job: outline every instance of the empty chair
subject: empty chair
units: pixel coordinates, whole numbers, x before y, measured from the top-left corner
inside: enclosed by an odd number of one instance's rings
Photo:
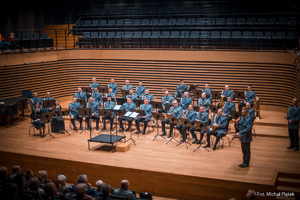
[[[241,31],[233,31],[232,34],[232,38],[241,38]],[[223,35],[224,30],[222,33]],[[229,33],[229,35],[230,35],[230,34]]]
[[[90,32],[83,32],[82,38],[90,38]]]
[[[158,26],[158,19],[152,19],[151,22],[151,24],[156,26],[157,24]]]
[[[187,19],[187,20],[186,24],[189,25],[195,25],[196,23],[196,19],[194,18],[191,18]]]
[[[99,37],[102,38],[106,38],[107,36],[107,32],[101,32],[100,34],[99,32]]]
[[[159,25],[163,26],[167,25],[167,19],[160,19],[158,26]]]
[[[200,36],[200,38],[207,38],[208,36],[208,32],[206,31],[201,31]]]
[[[150,38],[151,36],[151,32],[149,31],[144,31],[143,34],[143,36],[141,37],[146,38]]]
[[[171,38],[179,38],[179,31],[172,31],[170,37]]]
[[[199,31],[192,31],[190,37],[191,38],[199,38]]]
[[[287,37],[287,39],[295,39],[295,32],[288,32]]]
[[[289,24],[296,25],[300,24],[299,22],[299,18],[293,18],[295,17],[289,19]]]
[[[186,19],[178,19],[178,21],[177,25],[186,25]]]
[[[132,19],[125,19],[124,21],[124,25],[127,26],[131,26],[133,21]]]
[[[233,18],[227,18],[226,23],[227,24],[235,24],[235,19]]]
[[[247,23],[245,23],[251,25],[252,24],[256,24],[256,19],[254,18],[247,18]]]
[[[258,18],[257,23],[258,24],[267,24],[267,22],[266,18]]]
[[[236,23],[236,24],[240,25],[245,24],[245,18],[237,18]]]
[[[115,26],[115,20],[108,20],[107,26]]]
[[[278,23],[281,24],[288,24],[288,18],[286,17],[282,17],[284,18],[279,18],[279,19]]]
[[[244,31],[243,34],[243,38],[252,38],[252,31]]]
[[[92,32],[91,34],[91,38],[98,38],[99,36],[98,37],[98,32]]]
[[[206,18],[205,25],[214,25],[215,24],[215,20],[212,18]]]
[[[181,31],[180,39],[181,38],[189,38],[189,31]],[[172,31],[172,33],[173,33],[173,32]],[[171,34],[171,36],[172,36],[172,35]]]
[[[169,38],[170,36],[170,31],[163,31],[161,37],[162,38]]]
[[[230,38],[230,31],[222,31],[221,36],[221,38]]]
[[[153,31],[152,36],[152,38],[159,38],[160,36],[160,31]]]
[[[209,38],[220,38],[220,31],[212,31],[211,33],[211,37]]]
[[[142,21],[141,25],[149,25],[149,19],[142,19]]]
[[[93,20],[92,22],[92,26],[99,26],[99,20]]]
[[[197,25],[205,25],[205,18],[198,18],[196,22]]]
[[[32,33],[26,33],[26,39],[34,39],[34,37]]]
[[[125,32],[124,36],[122,37],[127,38],[132,38],[133,36],[133,32]]]
[[[85,20],[83,24],[83,26],[91,26],[92,24],[91,25],[91,20]]]
[[[261,39],[263,38],[263,32],[261,31],[257,31],[259,32],[254,32],[254,38]]]
[[[122,32],[116,32],[116,36],[115,34],[114,38],[122,38]]]
[[[177,21],[176,19],[169,19],[168,25],[176,25]]]
[[[268,23],[269,24],[277,24],[277,18],[269,18]]]
[[[41,33],[41,38],[44,39],[48,39],[48,37],[47,33]]]
[[[106,26],[107,24],[107,20],[100,20],[100,26]]]
[[[40,37],[39,38],[39,33],[34,33],[33,36],[35,39],[39,39]]]
[[[137,26],[140,25],[141,21],[140,19],[136,19],[133,21],[133,25]]]
[[[137,31],[135,32],[134,33],[133,38],[141,38],[142,36],[142,32],[138,31]],[[125,34],[126,36],[126,33]]]
[[[283,31],[278,31],[276,34],[276,39],[285,39],[285,32]]]
[[[272,31],[273,32],[269,31],[266,31],[265,34],[265,39],[273,39],[274,37],[274,32]]]
[[[114,38],[115,36],[115,32],[108,32],[106,38]]]
[[[148,9],[148,13],[152,14],[155,13],[156,13],[156,8],[155,7],[151,7]]]
[[[125,20],[121,19],[118,19],[117,22],[116,26],[117,25],[118,26],[122,26],[123,25],[123,21]]]
[[[225,18],[217,18],[216,23],[216,25],[224,25],[225,23]]]

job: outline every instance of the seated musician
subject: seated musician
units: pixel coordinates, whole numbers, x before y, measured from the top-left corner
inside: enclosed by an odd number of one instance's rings
[[[132,109],[136,109],[136,105],[129,96],[128,98],[127,96],[127,103],[126,101],[123,105],[126,112],[131,112]],[[122,121],[127,119],[121,116],[119,118],[120,129],[119,132],[120,132],[124,131],[123,124],[123,122]],[[129,131],[131,127],[132,123],[132,120],[128,119],[127,118],[128,122],[128,128],[124,130],[126,131]]]
[[[192,103],[192,100],[189,96],[189,92],[184,92],[184,96],[180,99],[180,104],[183,110],[187,110],[189,105],[194,103]]]
[[[144,110],[144,111],[146,115],[147,116],[139,116],[135,119],[137,132],[135,133],[138,134],[140,133],[140,129],[139,125],[141,121],[142,122],[144,123],[144,129],[142,133],[142,135],[145,135],[145,130],[146,132],[148,122],[151,120],[153,110],[153,106],[150,104],[148,103],[150,102],[149,99],[145,98],[144,100],[144,104],[141,104],[140,109],[140,110]]]
[[[30,123],[38,130],[39,130],[40,133],[43,137],[45,133],[45,122],[43,121],[41,121],[41,119],[43,111],[40,107],[39,103],[37,102],[38,101],[34,102],[34,108],[33,108],[30,116],[33,121]],[[42,128],[43,130],[43,135],[42,135],[41,130]]]
[[[183,118],[189,119],[192,124],[194,125],[194,122],[197,117],[197,114],[195,110],[194,111],[194,106],[195,105],[192,104],[188,105],[188,110],[186,111],[183,110],[184,115],[185,117]],[[181,143],[182,142],[184,142],[186,138],[186,131],[187,127],[180,123],[176,126],[177,130],[181,133],[182,137]]]
[[[246,107],[248,111],[248,113],[252,120],[253,122],[255,119],[255,112],[253,108],[251,108],[251,105],[248,101],[246,104]]]
[[[43,109],[43,106],[41,98],[39,97],[38,96],[37,92],[35,92],[34,91],[33,96],[30,100],[30,104],[31,110],[35,109],[34,103],[37,102],[39,103],[39,108],[42,109]]]
[[[78,87],[78,92],[75,92],[75,97],[76,95],[77,99],[85,99],[86,103],[87,101],[87,96],[85,92],[83,92],[81,87]]]
[[[122,90],[126,90],[133,89],[133,86],[130,84],[128,78],[125,82],[125,84],[122,88]],[[124,98],[125,98],[125,96],[121,97]]]
[[[118,84],[116,84],[114,79],[112,77],[111,81],[112,82],[108,84],[108,88],[112,88],[112,93],[114,93],[116,95],[118,91]]]
[[[99,130],[99,112],[98,114],[99,105],[98,103],[94,101],[94,97],[91,96],[89,99],[89,102],[87,104],[87,108],[91,108],[92,114],[91,118],[96,120],[96,130]],[[89,122],[90,116],[86,116],[85,119],[87,125],[87,129],[88,131],[91,127],[90,126],[90,120]]]
[[[139,99],[141,95],[142,96],[145,92],[145,88],[142,84],[142,81],[139,81],[139,84],[136,88],[135,93],[138,97]]]
[[[105,98],[108,98],[109,95],[113,100],[114,98],[115,103],[117,98],[115,93],[113,93],[113,89],[112,88],[108,88],[108,93],[105,94]]]
[[[211,105],[211,101],[210,100],[206,98],[206,93],[203,92],[201,95],[201,97],[198,101],[198,106],[201,107],[201,106],[205,107],[205,112],[209,113],[209,105]]]
[[[167,113],[167,115],[170,115],[176,117],[178,120],[182,115],[182,108],[178,105],[178,101],[176,100],[174,100],[173,103],[173,105]],[[170,124],[170,131],[168,137],[169,138],[170,138],[172,133],[174,124],[170,122],[168,118],[166,120],[161,122],[162,124],[162,132],[161,136],[167,135],[166,134],[165,129],[165,124]]]
[[[43,101],[50,100],[54,100],[53,96],[52,98],[50,92],[48,92],[47,91],[46,96]],[[45,108],[44,111],[47,112],[52,111],[52,107],[47,107],[49,108]]]
[[[228,85],[225,85],[225,89],[222,91],[221,96],[223,97],[227,97],[223,99],[225,100],[223,101],[226,101],[228,96],[230,96],[232,99],[233,101],[235,99],[234,96],[233,92],[230,90]]]
[[[137,100],[138,99],[138,95],[133,92],[133,89],[129,89],[129,94],[125,97],[128,98],[128,97],[132,99],[130,100]]]
[[[218,143],[221,137],[225,136],[227,133],[226,127],[227,125],[227,120],[225,116],[223,114],[223,110],[221,107],[218,111],[217,115],[216,115],[214,120],[211,124],[211,126],[214,129],[210,128],[210,129],[207,133],[207,145],[203,147],[205,148],[210,147],[210,135],[212,135],[216,136],[215,144],[214,145],[213,150],[216,150],[216,146]]]
[[[104,103],[103,109],[108,109],[110,110],[114,108],[116,104],[114,101],[111,101],[112,98],[109,94],[107,97],[106,95],[107,101],[105,102]],[[105,119],[110,119],[110,128],[113,132],[113,122],[115,115],[113,112],[111,116],[102,116],[103,127],[102,131],[104,131],[106,128],[106,124]]]
[[[184,82],[184,80],[180,80],[180,84],[178,84],[175,90],[175,97],[177,98],[181,98],[184,94],[184,92],[188,91],[188,87],[187,86]]]
[[[98,87],[95,87],[93,93],[92,92],[92,97],[93,97],[95,102],[99,104],[99,109],[102,102],[102,95],[99,91]]]
[[[79,119],[80,123],[80,130],[84,129],[82,127],[82,118],[84,117],[80,116],[79,117],[79,113],[78,108],[82,108],[81,104],[78,101],[77,103],[77,98],[75,95],[73,98],[73,102],[69,104],[68,110],[69,109],[70,111],[69,115],[70,115],[72,126],[73,124],[73,130],[76,130],[75,121],[75,119]]]
[[[159,109],[158,112],[159,113],[167,113],[166,106],[167,105],[172,105],[172,97],[166,89],[165,94],[166,95],[162,97],[162,101],[161,101],[163,109]]]
[[[252,89],[252,85],[248,85],[248,89],[245,93],[245,98],[239,105],[239,111],[241,112],[242,109],[246,104],[248,101],[251,105],[251,109],[253,106],[253,100],[256,96],[255,92]]]
[[[191,133],[193,138],[195,139],[192,143],[200,144],[204,136],[205,132],[204,130],[196,129],[195,125],[193,128],[190,128]],[[200,107],[200,112],[199,112],[195,121],[199,121],[205,123],[207,126],[208,129],[208,125],[209,115],[206,111],[205,113],[205,107],[203,106]],[[199,131],[201,135],[200,140],[198,140],[196,135],[195,132],[195,131]]]
[[[95,87],[98,87],[98,89],[100,85],[98,85],[100,84],[96,82],[96,78],[93,78],[92,81],[93,82],[89,84],[89,86],[92,90],[93,93]],[[90,95],[91,95],[91,94],[90,93]]]
[[[209,89],[209,85],[207,82],[205,85],[205,88],[202,89],[202,92],[206,93],[206,98],[210,100],[212,105],[213,102],[213,99],[211,95],[211,91],[213,91],[210,87]]]
[[[145,100],[146,98],[150,101],[148,102],[154,101],[154,96],[151,94],[150,94],[148,89],[146,89],[145,92],[144,96],[143,94],[141,100]]]
[[[58,133],[64,134],[65,127],[63,118],[59,116],[58,115],[58,114],[61,110],[61,106],[59,105],[59,101],[57,100],[55,100],[55,105],[53,107],[53,112],[55,113],[51,121],[51,131],[54,132],[60,132]]]
[[[229,96],[228,96],[224,106],[223,109],[223,115],[225,116],[228,121],[226,129],[228,130],[228,126],[230,121],[232,118],[230,112],[231,111],[236,111],[235,106],[236,105],[232,102],[232,98]]]

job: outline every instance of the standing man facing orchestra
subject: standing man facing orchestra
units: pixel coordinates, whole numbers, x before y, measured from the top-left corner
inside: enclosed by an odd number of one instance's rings
[[[294,98],[291,105],[288,110],[288,114],[284,117],[287,119],[288,123],[289,136],[290,140],[290,146],[286,148],[289,149],[293,149],[294,147],[294,151],[298,151],[299,149],[299,133],[298,131],[299,127],[300,113],[300,109],[297,104],[298,104],[298,99],[296,98]]]

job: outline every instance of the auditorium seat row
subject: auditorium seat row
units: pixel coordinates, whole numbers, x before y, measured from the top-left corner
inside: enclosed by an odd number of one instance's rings
[[[19,34],[15,34],[15,39],[17,46],[17,48],[38,48],[49,47],[53,47],[53,38],[49,38],[47,34],[48,33],[40,33],[42,34],[36,33],[23,33],[25,34],[17,33]]]

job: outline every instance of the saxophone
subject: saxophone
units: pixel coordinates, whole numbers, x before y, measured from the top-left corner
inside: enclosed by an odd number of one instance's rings
[[[218,126],[219,128],[220,123],[220,119],[218,124],[216,128],[214,126],[212,125],[210,125],[210,128],[214,131],[212,132],[217,133],[217,129],[216,129]],[[219,115],[216,115],[214,119],[214,125],[216,123],[216,117]]]

